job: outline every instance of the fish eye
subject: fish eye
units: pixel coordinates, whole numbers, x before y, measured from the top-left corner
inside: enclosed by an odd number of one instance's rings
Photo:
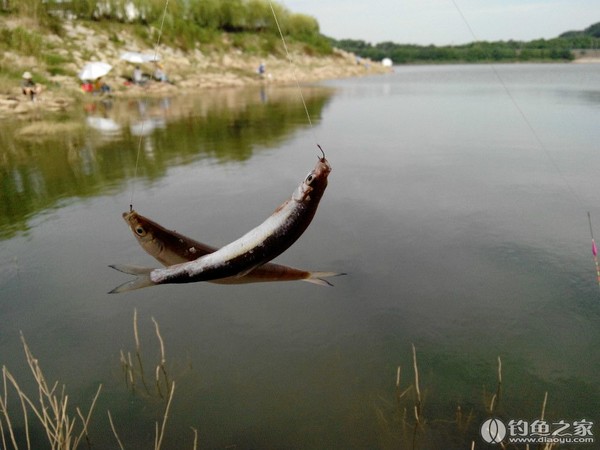
[[[311,172],[306,178],[305,181],[305,183],[310,185],[311,183],[316,177],[314,174],[314,173]]]
[[[140,236],[143,236],[145,233],[145,231],[143,227],[139,226],[135,228],[135,232]]]

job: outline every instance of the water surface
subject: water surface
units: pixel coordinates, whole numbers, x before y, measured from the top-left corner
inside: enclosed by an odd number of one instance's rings
[[[497,384],[497,356],[502,358],[503,389],[498,413],[502,418],[530,419],[538,417],[545,391],[549,396],[545,414],[552,420],[599,420],[600,293],[596,283],[586,211],[600,224],[598,129],[600,106],[600,66],[599,65],[407,66],[385,76],[331,82],[304,88],[315,127],[310,130],[295,88],[271,88],[217,92],[197,97],[90,104],[79,120],[86,125],[77,133],[37,141],[16,137],[17,124],[5,124],[0,132],[0,292],[0,360],[27,385],[28,374],[19,340],[20,330],[50,378],[66,384],[74,403],[87,405],[99,383],[104,385],[91,431],[93,443],[103,448],[117,448],[104,411],[110,408],[126,448],[148,448],[164,404],[155,391],[130,393],[123,380],[118,352],[135,350],[132,319],[137,308],[143,355],[150,380],[160,352],[151,317],[160,324],[170,378],[176,381],[175,398],[165,441],[169,448],[192,448],[192,427],[198,429],[202,448],[410,448],[399,419],[404,407],[412,410],[412,390],[398,409],[395,402],[396,369],[402,365],[401,387],[413,384],[411,344],[417,348],[424,416],[430,423],[420,448],[469,447],[471,440],[481,443],[477,430]],[[135,209],[167,227],[213,245],[224,245],[263,221],[294,189],[316,162],[315,138],[323,146],[333,167],[328,188],[312,226],[277,262],[306,269],[347,272],[330,289],[303,283],[220,286],[207,283],[157,287],[119,295],[105,293],[128,278],[106,267],[112,263],[157,264],[140,249],[121,218],[132,200]],[[453,420],[458,406],[476,416],[463,435],[445,421]]]

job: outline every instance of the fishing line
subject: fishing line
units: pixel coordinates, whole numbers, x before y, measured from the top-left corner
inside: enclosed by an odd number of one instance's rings
[[[319,144],[316,135],[312,121],[307,106],[296,72],[294,63],[291,55],[288,49],[284,36],[271,0],[269,0],[269,5],[278,31],[286,54],[288,59],[300,98],[302,102],[313,137],[318,148],[324,153]]]
[[[492,62],[489,66],[501,85],[530,132],[536,142],[539,149],[543,151],[557,173],[562,178],[563,182],[573,197],[582,208],[583,210],[583,202],[577,193],[570,184],[565,176],[560,169],[557,163],[550,153],[523,110],[515,98],[494,64]],[[451,0],[473,39],[477,42],[480,40],[470,25],[458,4],[457,4],[456,0]]]
[[[583,203],[580,197],[571,185],[546,147],[533,126],[499,73],[494,64],[490,64],[491,69],[521,117],[534,138],[539,148],[543,151],[568,190],[579,205],[583,210]],[[590,212],[587,211],[588,220],[592,242],[592,252],[596,269],[597,280],[600,289],[600,267],[598,259],[598,250],[594,239]],[[477,36],[456,1],[457,0],[451,0],[464,23],[475,41],[479,41]]]
[[[538,147],[543,151],[555,170],[562,180],[567,189],[582,209],[584,209],[583,202],[581,198],[573,188],[555,160],[541,139],[521,107],[515,98],[494,64],[490,64],[491,69],[498,80],[517,111],[523,120],[536,142]],[[599,287],[600,289],[600,266],[598,260],[598,251],[594,239],[590,211],[587,212],[592,242],[592,252],[594,259]],[[456,0],[451,0],[453,4],[470,33],[475,42],[480,41],[463,13]]]
[[[132,185],[130,201],[129,208],[130,206],[130,212],[133,211],[133,200],[135,189],[135,179],[137,175],[142,144],[144,133],[145,120],[142,120],[141,125],[140,137],[138,142],[135,165],[134,168],[134,182]],[[159,32],[156,43],[154,47],[154,61],[158,61],[158,47],[159,47],[164,25],[166,15],[169,3],[169,0],[165,0],[165,5],[162,16]]]

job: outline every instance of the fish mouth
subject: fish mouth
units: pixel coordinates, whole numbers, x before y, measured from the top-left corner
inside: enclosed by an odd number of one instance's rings
[[[122,215],[123,219],[127,222],[129,223],[131,218],[132,217],[138,214],[135,212],[137,211],[131,210],[128,212],[123,212]]]
[[[329,163],[326,159],[322,158],[320,158],[319,162],[316,166],[313,171],[314,175],[318,178],[321,179],[325,178],[326,179],[332,170],[332,169]]]
[[[331,166],[327,160],[323,157],[324,158],[319,158],[319,162],[315,168],[315,172],[318,176],[325,175],[325,176],[329,174],[332,170]]]
[[[144,239],[146,233],[142,234],[136,232],[136,228],[141,225],[139,217],[136,211],[132,210],[131,211],[122,213],[122,216],[125,221],[137,239]]]

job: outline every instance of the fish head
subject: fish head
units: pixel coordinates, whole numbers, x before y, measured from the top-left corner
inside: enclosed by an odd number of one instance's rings
[[[319,201],[324,192],[327,185],[328,176],[332,169],[325,157],[320,157],[317,164],[311,172],[309,172],[294,194],[293,199],[299,202],[306,202],[315,199]]]
[[[154,237],[152,224],[147,221],[143,216],[139,215],[136,211],[132,210],[132,211],[123,213],[123,217],[133,234],[141,245],[151,254],[155,253],[151,250],[161,251],[160,244]],[[151,248],[153,247],[158,247],[155,249]]]
[[[143,216],[132,210],[132,211],[124,213],[122,215],[139,244],[146,252],[164,265],[169,266],[196,259],[206,254],[214,252],[215,248],[209,246],[167,229],[148,218]]]

